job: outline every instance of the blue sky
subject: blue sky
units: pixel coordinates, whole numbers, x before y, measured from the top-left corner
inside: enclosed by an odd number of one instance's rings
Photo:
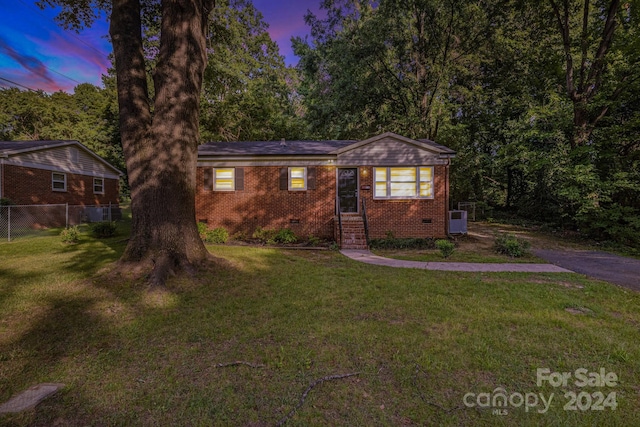
[[[108,31],[108,24],[105,17],[79,34],[72,31],[65,31],[54,22],[56,12],[52,9],[41,10],[37,7],[34,0],[0,0],[0,87],[16,87],[53,92],[59,90],[71,92],[76,85],[86,82],[101,86],[101,78],[110,64],[108,56],[112,49],[106,38]],[[304,23],[304,15],[309,8],[316,13],[321,0],[254,0],[255,7],[260,10],[269,26],[271,36],[278,44],[287,64],[295,64],[297,60],[291,49],[290,37],[295,36],[303,36],[308,33],[308,28]]]

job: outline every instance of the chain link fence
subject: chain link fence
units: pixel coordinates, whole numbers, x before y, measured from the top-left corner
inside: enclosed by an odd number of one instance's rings
[[[121,219],[121,212],[118,205],[94,206],[59,204],[53,205],[18,205],[0,206],[0,241],[11,241],[15,239],[36,235],[41,235],[49,229],[67,227],[87,222],[113,221]]]

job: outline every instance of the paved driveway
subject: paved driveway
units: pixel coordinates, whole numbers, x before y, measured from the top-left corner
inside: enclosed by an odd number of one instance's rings
[[[590,277],[602,280],[629,288],[640,292],[640,260],[615,255],[603,252],[595,251],[574,251],[566,250],[562,251],[556,250],[535,249],[531,251],[537,256],[549,262],[559,266]]]

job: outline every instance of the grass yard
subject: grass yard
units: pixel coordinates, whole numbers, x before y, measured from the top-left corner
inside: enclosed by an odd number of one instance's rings
[[[459,273],[396,269],[358,263],[331,251],[296,251],[234,246],[209,246],[210,251],[225,262],[198,277],[196,283],[174,278],[166,289],[151,291],[131,282],[105,279],[96,273],[118,258],[125,245],[122,236],[98,241],[84,234],[77,245],[63,245],[57,236],[32,238],[0,244],[0,402],[39,382],[62,382],[67,387],[25,414],[0,415],[0,425],[274,425],[286,418],[286,425],[508,425],[529,426],[637,425],[640,406],[639,294],[574,274]],[[615,386],[575,386],[575,370],[614,372],[619,377]],[[537,368],[573,373],[566,387],[536,386]],[[546,413],[515,405],[526,392],[553,398]],[[505,407],[477,407],[478,395],[494,397],[500,386],[513,401]],[[605,397],[615,392],[616,410],[611,410],[612,398],[605,402],[604,410],[590,410],[599,398],[598,391]],[[301,400],[311,383],[324,377],[358,373],[353,376],[318,383]],[[575,410],[562,409],[571,399],[567,392],[580,396]]]

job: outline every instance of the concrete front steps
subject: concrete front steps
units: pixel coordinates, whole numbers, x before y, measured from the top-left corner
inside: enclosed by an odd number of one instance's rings
[[[355,214],[341,214],[342,232],[342,237],[339,243],[341,249],[368,249],[363,218],[359,215]],[[335,231],[336,241],[340,240],[339,220],[336,216],[335,223]]]

